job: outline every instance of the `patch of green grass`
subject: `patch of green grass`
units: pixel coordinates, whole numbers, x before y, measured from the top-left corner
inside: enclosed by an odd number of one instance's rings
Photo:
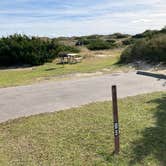
[[[166,93],[155,93],[126,98],[119,100],[120,139],[121,145],[121,151],[119,156],[113,156],[112,153],[114,149],[113,138],[112,106],[110,102],[100,102],[91,104],[77,108],[55,113],[45,114],[23,118],[1,124],[0,125],[0,165],[8,166],[9,165],[19,166],[24,165],[30,166],[39,165],[55,165],[59,166],[80,165],[93,166],[91,165],[105,166],[120,165],[118,166],[133,165],[139,165],[162,166],[166,165]]]
[[[51,79],[56,77],[58,76],[76,73],[79,72],[77,73],[95,72],[100,70],[104,68],[111,68],[111,66],[113,71],[114,71],[120,67],[117,65],[113,65],[119,60],[119,56],[115,56],[113,57],[100,58],[94,57],[90,57],[86,59],[83,60],[82,63],[73,64],[59,65],[55,64],[57,63],[48,63],[44,65],[32,68],[33,69],[17,70],[0,70],[0,87],[4,87],[21,85],[28,84],[39,81],[47,79]]]

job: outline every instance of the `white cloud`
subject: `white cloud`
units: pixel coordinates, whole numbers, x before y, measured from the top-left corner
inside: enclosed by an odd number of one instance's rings
[[[143,23],[152,22],[154,20],[146,19],[138,19],[140,20],[135,20],[131,22],[133,23]]]
[[[117,31],[127,33],[136,33],[141,32],[147,29],[159,29],[165,26],[166,22],[166,0],[130,0],[113,1],[109,0],[105,3],[98,5],[83,7],[62,9],[51,9],[45,8],[31,9],[25,10],[27,9],[5,9],[0,11],[0,35],[6,35],[14,33],[25,33],[30,35],[55,36],[66,36],[90,34],[98,33],[101,34],[105,34],[117,32]],[[9,20],[1,15],[12,14],[18,14],[14,19]],[[140,11],[137,9],[137,5],[143,5]],[[79,17],[76,19],[70,18],[70,16]],[[82,14],[86,18],[79,18]],[[58,19],[53,16],[58,16],[62,19]],[[68,19],[63,19],[65,16],[69,17]],[[26,14],[26,16],[22,16],[22,14]],[[38,15],[42,17],[34,16]]]

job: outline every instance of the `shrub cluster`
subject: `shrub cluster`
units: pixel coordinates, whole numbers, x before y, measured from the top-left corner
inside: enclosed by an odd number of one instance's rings
[[[44,63],[52,60],[57,57],[58,53],[62,51],[78,52],[78,49],[68,46],[59,45],[56,41],[53,40],[49,41],[47,40],[45,41],[38,38],[33,37],[29,37],[25,35],[23,35],[15,34],[15,35],[4,38],[4,37],[0,39],[0,66],[22,65],[25,64],[36,65],[40,65]]]
[[[122,44],[126,46],[126,45],[130,45],[134,43],[136,40],[137,39],[129,38],[124,40],[123,39]]]
[[[93,50],[101,50],[108,49],[116,47],[116,43],[112,43],[107,41],[101,40],[91,40],[88,46],[87,45],[88,49]]]
[[[66,45],[58,44],[56,48],[56,54],[57,52],[56,56],[57,55],[60,53],[79,53],[80,51],[80,49],[72,46]]]
[[[106,40],[94,40],[90,42],[88,46],[88,49],[93,50],[99,50],[110,49],[118,47],[117,43],[115,42],[117,41],[109,40],[104,41]]]
[[[83,38],[79,40],[78,40],[75,45],[77,46],[81,46],[84,45],[90,50],[100,50],[109,49],[117,47],[117,45],[116,40],[109,40],[95,39],[91,39]]]
[[[131,45],[125,50],[124,51],[121,56],[121,62],[131,62],[137,60],[142,60],[150,62],[162,62],[166,63],[166,34],[158,34],[160,35],[155,35],[150,38],[144,38],[135,42],[135,44]]]
[[[146,30],[145,32],[138,34],[134,35],[133,38],[137,38],[136,39],[148,37],[150,38],[157,33],[159,32],[156,30]]]
[[[131,37],[134,39],[147,38],[151,38],[155,35],[157,35],[166,34],[166,27],[162,28],[164,29],[158,30],[147,30],[142,33],[134,35],[134,36]]]
[[[109,34],[109,38],[116,39],[121,39],[130,37],[130,35],[126,34],[119,33],[115,33],[110,35]]]
[[[78,46],[86,45],[90,44],[90,42],[91,40],[84,38],[82,38],[78,40],[75,45]]]

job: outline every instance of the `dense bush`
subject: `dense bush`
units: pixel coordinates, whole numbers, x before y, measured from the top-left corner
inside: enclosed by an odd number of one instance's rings
[[[142,33],[134,35],[134,36],[131,37],[135,39],[146,38],[151,38],[155,35],[157,35],[166,34],[166,28],[164,27],[163,29],[159,30],[147,30]]]
[[[59,45],[56,41],[53,40],[49,41],[45,41],[38,38],[32,37],[33,38],[23,35],[19,35],[15,34],[15,35],[0,39],[0,66],[22,65],[25,64],[35,65],[39,65],[52,60],[57,56],[60,51],[67,51],[74,52],[79,50],[71,47]]]
[[[58,46],[57,44],[56,52],[58,53],[61,52],[66,53],[78,53],[81,51],[77,48],[72,46],[59,44]],[[58,55],[59,54],[57,54],[57,55]]]
[[[93,40],[100,39],[101,36],[102,38],[102,35],[92,35],[85,37],[90,40]]]
[[[129,37],[129,35],[127,34],[115,33],[114,36],[115,34],[115,38],[120,39]]]
[[[134,43],[135,41],[135,39],[131,38],[124,40],[122,42],[123,45],[130,45]]]
[[[145,32],[138,34],[134,35],[133,38],[142,38],[149,37],[150,38],[157,33],[159,32],[155,30],[146,30]]]
[[[110,39],[109,39],[105,41],[108,41],[106,42],[112,43],[116,43],[116,40]]]
[[[121,39],[130,37],[130,35],[126,34],[119,33],[115,33],[110,35],[109,34],[109,38],[116,39]]]
[[[88,49],[93,50],[101,50],[108,49],[116,47],[116,43],[113,43],[102,40],[91,40],[89,45],[88,46],[87,45]]]
[[[85,38],[82,38],[78,40],[75,45],[78,46],[86,45],[90,44],[90,40]]]
[[[166,34],[162,34],[158,35],[154,35],[154,36],[150,38],[146,38],[139,40],[134,44],[130,46],[122,53],[121,58],[121,62],[131,62],[137,60],[142,60],[150,62],[162,62],[166,63]]]
[[[95,39],[81,38],[81,39],[77,41],[75,45],[78,46],[83,46],[83,45],[87,47],[88,49],[93,50],[100,50],[113,48],[117,46],[116,40],[111,40],[111,39],[109,40]]]

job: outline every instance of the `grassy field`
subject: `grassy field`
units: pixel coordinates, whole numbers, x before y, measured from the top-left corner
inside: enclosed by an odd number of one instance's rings
[[[0,165],[5,166],[11,165],[18,166],[24,165],[29,166],[41,165],[42,166],[48,165],[67,166],[73,165],[88,166],[96,165],[101,166],[124,166],[128,165],[147,166],[162,166],[166,165],[166,93],[162,92],[149,94],[126,98],[119,100],[119,107],[121,151],[119,156],[113,156],[112,153],[114,149],[113,138],[113,134],[112,109],[111,102],[105,102],[93,103],[85,106],[56,113],[44,114],[15,120],[0,124]]]
[[[39,81],[52,79],[59,76],[64,75],[76,73],[81,73],[94,72],[99,71],[105,68],[109,68],[111,73],[111,71],[123,70],[127,68],[126,66],[120,66],[116,63],[118,62],[121,50],[105,51],[92,52],[85,50],[81,52],[81,56],[82,55],[86,57],[81,63],[73,64],[59,65],[54,62],[52,63],[48,63],[44,65],[31,68],[23,69],[19,69],[11,70],[13,69],[5,70],[0,70],[0,87],[4,87],[21,85],[28,84]],[[104,55],[110,55],[111,53],[111,56],[100,57],[96,56],[99,54],[103,54],[104,52]]]

